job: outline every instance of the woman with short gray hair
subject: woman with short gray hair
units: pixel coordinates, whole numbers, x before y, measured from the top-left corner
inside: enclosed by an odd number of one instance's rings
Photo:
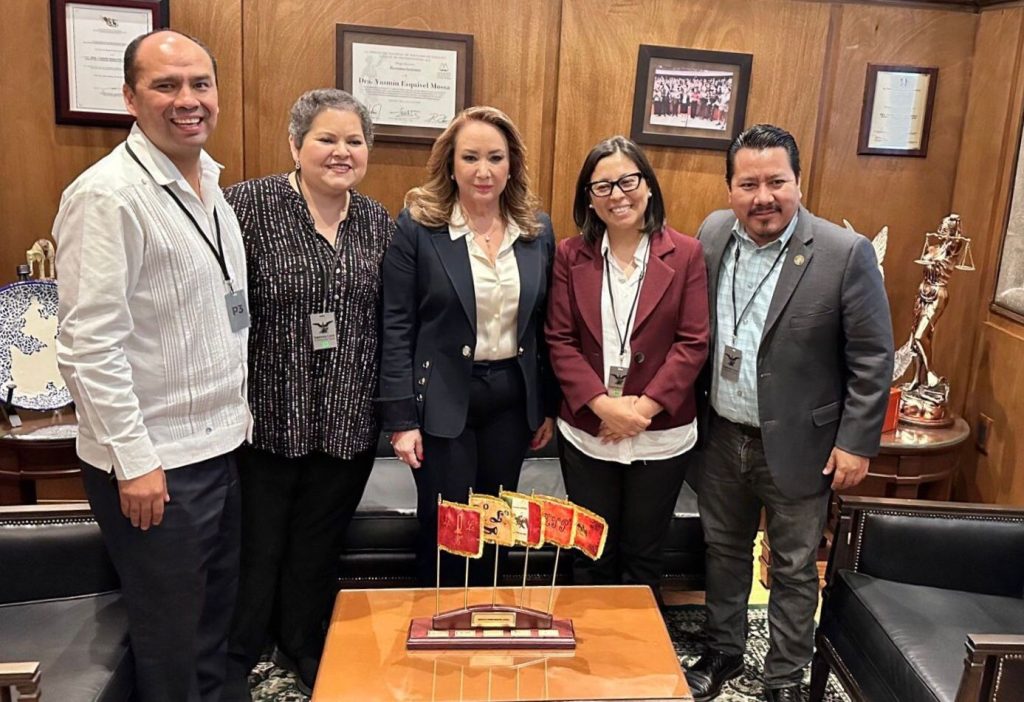
[[[241,224],[249,270],[249,296],[252,324],[249,340],[249,401],[254,420],[251,443],[241,452],[239,470],[242,498],[242,550],[239,595],[230,644],[232,685],[240,685],[270,640],[276,644],[275,662],[297,673],[301,687],[313,687],[334,591],[334,569],[344,532],[361,497],[373,463],[379,428],[372,403],[378,370],[382,259],[396,226],[382,205],[354,189],[365,176],[373,133],[368,110],[344,90],[318,89],[303,94],[292,107],[288,131],[294,171],[250,180],[231,187],[225,193]]]

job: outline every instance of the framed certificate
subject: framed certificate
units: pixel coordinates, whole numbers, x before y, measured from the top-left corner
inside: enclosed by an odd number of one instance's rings
[[[928,140],[939,68],[868,64],[858,147],[858,154],[870,154],[923,157],[927,155]]]
[[[338,24],[336,28],[336,86],[351,94],[366,106],[372,118],[376,140],[384,141],[431,144],[455,115],[471,103],[473,37],[469,35],[383,28]]]
[[[169,25],[168,0],[51,0],[51,12],[56,122],[60,124],[125,127],[131,125],[133,118],[126,110],[122,96],[124,51],[131,40],[140,35]]]

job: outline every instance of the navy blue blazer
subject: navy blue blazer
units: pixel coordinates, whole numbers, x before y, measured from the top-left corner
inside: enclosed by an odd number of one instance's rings
[[[397,219],[397,229],[383,260],[383,332],[378,407],[384,431],[397,431],[417,428],[436,437],[451,438],[459,436],[465,427],[476,338],[476,302],[468,249],[464,239],[451,240],[447,225],[431,228],[418,224],[404,208]],[[514,245],[520,280],[518,322],[518,363],[523,376],[526,394],[526,419],[531,430],[538,428],[546,416],[554,416],[559,399],[557,385],[551,373],[543,333],[555,243],[551,222],[547,214],[537,213],[542,227],[536,239],[518,239]]]

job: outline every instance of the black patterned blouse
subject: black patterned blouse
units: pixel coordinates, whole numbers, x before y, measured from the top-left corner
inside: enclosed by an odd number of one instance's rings
[[[233,207],[240,222],[247,256],[250,314],[248,399],[254,417],[253,446],[285,457],[298,457],[317,451],[345,460],[375,446],[379,429],[372,400],[376,393],[379,358],[382,259],[396,226],[381,204],[352,190],[348,214],[333,248],[317,231],[303,197],[290,186],[286,173],[242,182],[225,190],[226,199]],[[310,314],[334,311],[337,322],[338,348],[313,351]]]

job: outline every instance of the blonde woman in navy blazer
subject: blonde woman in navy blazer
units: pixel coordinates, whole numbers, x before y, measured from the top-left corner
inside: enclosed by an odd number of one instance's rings
[[[537,210],[538,200],[530,190],[523,142],[516,127],[504,113],[492,107],[472,107],[459,114],[435,143],[428,163],[429,181],[409,192],[383,265],[383,338],[379,406],[383,429],[390,432],[395,454],[413,469],[418,491],[417,512],[422,531],[417,557],[419,581],[432,585],[435,575],[437,497],[465,502],[469,491],[495,493],[500,487],[515,488],[527,449],[545,446],[552,436],[558,389],[549,372],[543,329],[555,240],[549,217]],[[442,578],[446,582],[462,584],[461,558],[442,561]]]

